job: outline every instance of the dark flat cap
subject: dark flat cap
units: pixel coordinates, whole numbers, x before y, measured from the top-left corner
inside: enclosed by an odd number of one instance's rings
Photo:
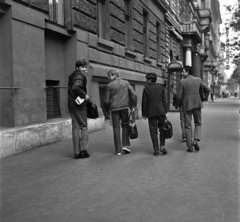
[[[146,74],[145,78],[146,76],[146,79],[156,79],[157,77],[158,76],[154,73],[150,73]]]

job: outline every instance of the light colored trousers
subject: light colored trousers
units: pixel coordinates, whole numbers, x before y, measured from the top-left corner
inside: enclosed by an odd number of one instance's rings
[[[186,135],[186,139],[187,147],[191,147],[192,145],[192,117],[193,115],[194,123],[194,130],[193,134],[194,136],[194,140],[200,141],[201,139],[201,134],[202,122],[201,113],[201,109],[193,109],[195,110],[185,111],[184,112],[184,124]]]
[[[88,142],[89,138],[88,134],[87,117],[87,110],[71,109],[73,110],[69,110],[70,115],[72,120],[72,134],[73,146],[73,150],[74,154],[78,154],[82,151],[84,150],[88,150]]]
[[[180,111],[180,124],[182,132],[182,139],[186,139],[186,135],[184,123],[184,115],[183,111]],[[192,123],[191,125],[191,134],[192,132]],[[192,134],[191,137],[192,139]]]

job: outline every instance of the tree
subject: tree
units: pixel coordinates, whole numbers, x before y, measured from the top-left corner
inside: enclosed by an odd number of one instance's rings
[[[230,22],[229,21],[229,25],[235,32],[239,32],[240,30],[240,0],[238,0],[236,4],[237,5],[231,6],[226,6],[226,10],[232,14],[232,18]]]
[[[226,45],[231,48],[230,49],[228,52],[228,56],[231,57],[232,57],[232,64],[233,62],[236,66],[235,70],[234,70],[230,80],[235,80],[236,83],[240,85],[240,0],[237,0],[237,2],[235,5],[231,6],[230,5],[226,6],[225,6],[227,11],[231,14],[231,19],[225,24],[226,26],[226,30],[229,29],[233,30],[235,33],[235,34],[230,36],[232,37],[231,39],[227,39],[227,41]]]
[[[233,74],[232,74],[230,79],[232,79],[236,80],[236,83],[240,85],[240,65],[238,65],[238,66],[233,72]]]
[[[236,79],[232,79],[232,78],[228,80],[228,83],[226,88],[229,92],[234,93],[238,88],[238,82],[237,84]]]

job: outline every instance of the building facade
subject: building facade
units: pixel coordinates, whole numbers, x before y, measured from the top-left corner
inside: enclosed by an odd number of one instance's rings
[[[73,72],[76,59],[84,58],[89,62],[87,79],[88,83],[88,94],[99,107],[100,118],[96,120],[89,120],[89,131],[104,129],[108,122],[108,117],[103,107],[103,103],[106,86],[108,82],[107,72],[114,67],[120,70],[121,78],[128,80],[138,94],[137,116],[141,119],[141,97],[145,82],[145,73],[154,72],[158,75],[158,83],[165,84],[169,102],[169,107],[173,112],[172,101],[172,96],[180,79],[180,72],[168,70],[169,64],[178,61],[184,65],[189,65],[193,67],[195,76],[204,77],[203,64],[209,56],[209,43],[207,35],[211,35],[210,26],[212,19],[210,7],[202,9],[199,5],[211,0],[199,1],[187,0],[40,0],[0,0],[0,25],[1,31],[0,40],[0,74],[1,89],[0,102],[1,109],[0,116],[0,136],[3,147],[1,151],[1,158],[6,156],[49,143],[60,141],[71,136],[71,124],[67,107],[67,87],[68,76]]]

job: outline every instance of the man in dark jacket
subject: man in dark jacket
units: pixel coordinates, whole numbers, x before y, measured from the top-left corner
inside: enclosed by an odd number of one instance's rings
[[[91,99],[89,97],[87,94],[87,80],[85,74],[87,71],[87,62],[83,59],[76,61],[75,67],[75,71],[69,76],[68,89],[68,107],[69,111],[72,121],[72,133],[73,145],[74,159],[84,158],[88,158],[90,156],[88,152],[88,137],[87,114],[87,101]],[[76,101],[77,97],[82,99],[82,103],[77,105]]]
[[[167,154],[167,150],[165,148],[165,139],[162,132],[163,130],[163,126],[166,118],[167,108],[167,103],[165,91],[163,86],[159,84],[156,83],[157,77],[158,76],[154,73],[148,73],[146,76],[146,80],[147,84],[144,89],[143,91],[142,100],[142,115],[144,119],[148,118],[149,128],[151,139],[153,144],[154,154],[156,156],[158,156],[160,151],[163,154]],[[160,150],[159,150],[158,135],[158,128],[160,132]]]
[[[204,91],[209,92],[210,90],[206,84],[198,77],[194,77],[192,71],[192,67],[186,66],[183,69],[183,75],[187,76],[185,77],[187,78],[182,79],[179,84],[179,92],[176,96],[176,104],[175,108],[179,108],[181,105],[184,116],[184,124],[186,135],[186,143],[188,148],[187,151],[189,152],[193,152],[193,146],[197,152],[200,150],[198,143],[199,140],[200,142],[201,137],[202,119],[201,114],[201,110],[203,106],[200,96],[199,91],[200,91],[200,87],[203,87]],[[192,120],[192,115],[194,119],[195,128],[194,126],[194,140],[192,143],[192,128],[191,124]]]
[[[106,110],[110,110],[112,119],[114,139],[115,149],[117,155],[121,155],[121,151],[123,151],[130,154],[131,150],[126,147],[131,145],[130,144],[128,133],[128,128],[129,120],[128,116],[129,106],[129,95],[132,100],[132,113],[137,105],[137,96],[135,92],[127,80],[122,80],[119,76],[120,72],[116,69],[111,69],[108,73],[108,78],[112,81],[107,85],[106,92],[105,101],[104,103]],[[120,131],[120,121],[122,126],[122,141],[123,149],[121,145]]]

